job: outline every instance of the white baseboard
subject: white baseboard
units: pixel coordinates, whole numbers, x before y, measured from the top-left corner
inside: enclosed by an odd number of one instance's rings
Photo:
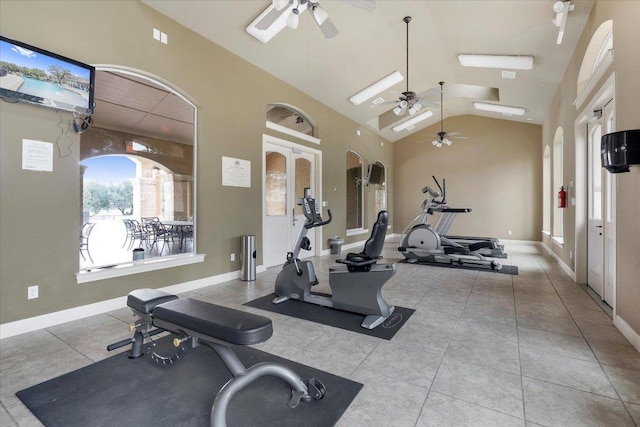
[[[543,242],[541,242],[541,246],[553,257],[564,271],[571,277],[574,282],[576,281],[576,275],[574,271],[567,265],[564,262],[556,253]]]
[[[126,295],[108,300],[77,307],[4,324],[0,324],[0,339],[7,338],[68,322],[81,319],[119,309],[126,307]],[[240,270],[173,285],[158,289],[170,293],[181,293],[195,290],[201,288],[218,284],[240,278]],[[264,272],[266,269],[262,266],[257,266],[256,273]]]
[[[614,324],[618,329],[636,349],[640,352],[640,336],[621,316],[617,315],[614,318]]]

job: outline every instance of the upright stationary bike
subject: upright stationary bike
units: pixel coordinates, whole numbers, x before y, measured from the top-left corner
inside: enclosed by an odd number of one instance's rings
[[[381,295],[381,288],[396,272],[396,264],[378,264],[388,224],[388,213],[382,210],[361,253],[349,253],[345,259],[336,260],[342,265],[330,268],[329,278],[332,295],[323,295],[310,292],[311,288],[318,283],[312,261],[297,259],[301,249],[310,250],[310,242],[306,235],[308,230],[331,223],[331,211],[327,210],[329,220],[323,220],[318,206],[313,198],[306,196],[297,202],[302,205],[305,218],[305,222],[301,227],[292,252],[287,253],[287,259],[276,279],[275,290],[277,296],[272,302],[278,304],[291,299],[346,311],[363,314],[366,316],[361,325],[367,329],[372,329],[384,322],[393,312],[395,307],[387,303]]]

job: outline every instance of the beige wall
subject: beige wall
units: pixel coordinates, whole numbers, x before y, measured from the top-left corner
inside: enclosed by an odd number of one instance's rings
[[[0,103],[0,324],[123,296],[138,287],[161,287],[205,278],[237,270],[240,264],[229,261],[231,252],[239,253],[239,235],[256,234],[259,250],[262,244],[261,179],[262,134],[267,133],[323,151],[323,197],[332,209],[335,219],[324,231],[323,248],[328,249],[327,237],[345,234],[345,152],[350,149],[356,150],[369,162],[380,160],[392,166],[392,147],[378,136],[279,80],[136,1],[109,1],[67,1],[0,1],[0,26],[3,35],[89,64],[111,64],[145,71],[159,77],[187,94],[198,107],[197,150],[197,232],[198,252],[207,254],[203,263],[78,285],[75,275],[78,270],[78,247],[80,199],[79,137],[70,130],[70,152],[65,151],[66,141],[60,141],[62,154],[55,150],[52,173],[25,171],[20,168],[22,138],[58,142],[60,118],[54,110],[23,104]],[[268,130],[265,126],[265,106],[270,103],[287,103],[305,112],[318,124],[320,146]],[[221,187],[221,156],[251,160],[251,188]],[[152,28],[158,28],[169,35],[168,46],[152,39]],[[40,285],[40,298],[27,301],[27,286]],[[61,112],[65,124],[72,119],[71,113]],[[367,221],[373,223],[373,208],[368,208]],[[372,191],[366,201],[368,206],[374,204]],[[353,236],[348,241],[364,240],[365,236]],[[263,260],[259,251],[258,264]]]
[[[640,95],[640,33],[637,29],[637,23],[640,16],[640,1],[597,1],[562,81],[543,127],[543,146],[552,144],[554,132],[560,125],[564,130],[564,182],[576,180],[576,157],[575,122],[580,112],[573,104],[577,94],[576,84],[581,63],[590,40],[596,30],[605,20],[613,19],[614,45],[614,63],[591,93],[595,94],[601,88],[605,80],[614,72],[616,81],[615,101],[617,130],[640,129],[640,111],[637,106]],[[640,283],[638,279],[640,275],[640,224],[638,220],[640,213],[640,166],[631,167],[631,172],[617,175],[617,214],[616,219],[617,231],[616,240],[617,264],[617,313],[636,333],[640,335]],[[558,256],[571,268],[575,268],[574,261],[570,256],[570,251],[585,251],[586,243],[582,237],[576,237],[576,210],[569,206],[565,213],[564,220],[565,239],[563,248],[544,239]],[[575,188],[578,192],[585,189]]]
[[[490,236],[506,239],[539,240],[542,227],[541,210],[542,152],[540,147],[541,127],[536,125],[469,115],[445,118],[444,129],[459,132],[468,139],[453,139],[453,145],[439,148],[432,145],[433,135],[439,131],[439,123],[394,143],[394,161],[395,179],[393,190],[395,197],[394,211],[395,215],[394,231],[399,234],[412,218],[418,214],[424,197],[420,190],[427,185],[437,190],[432,175],[440,180],[446,178],[446,198],[450,207],[471,208],[473,212],[458,215],[449,234],[480,236]]]

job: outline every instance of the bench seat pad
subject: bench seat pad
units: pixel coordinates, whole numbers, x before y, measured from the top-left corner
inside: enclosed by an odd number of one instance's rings
[[[177,329],[186,328],[199,334],[220,340],[231,344],[244,345],[256,344],[265,341],[270,338],[273,332],[271,319],[250,313],[189,298],[178,299],[156,306],[153,312],[153,318],[176,325]]]
[[[131,308],[145,314],[150,314],[157,305],[173,300],[178,299],[177,295],[170,294],[156,289],[144,288],[135,290],[129,293],[127,300],[127,305]]]

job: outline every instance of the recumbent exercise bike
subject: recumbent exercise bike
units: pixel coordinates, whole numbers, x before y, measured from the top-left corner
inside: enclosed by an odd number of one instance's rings
[[[383,210],[379,212],[376,222],[372,228],[371,236],[365,243],[363,251],[359,253],[349,253],[345,259],[335,260],[342,265],[330,268],[329,278],[332,295],[324,295],[311,292],[312,287],[318,283],[313,264],[310,260],[301,261],[298,257],[301,249],[310,250],[310,242],[306,235],[308,230],[328,224],[332,221],[331,210],[327,210],[328,220],[323,220],[319,207],[314,199],[306,195],[297,201],[303,208],[305,222],[301,227],[292,252],[287,253],[287,259],[276,279],[275,288],[276,297],[272,303],[278,304],[291,299],[351,312],[360,313],[366,316],[361,325],[367,329],[373,329],[385,321],[393,312],[395,307],[387,303],[381,295],[381,288],[397,271],[396,264],[377,264],[383,247],[388,223],[388,212]]]

